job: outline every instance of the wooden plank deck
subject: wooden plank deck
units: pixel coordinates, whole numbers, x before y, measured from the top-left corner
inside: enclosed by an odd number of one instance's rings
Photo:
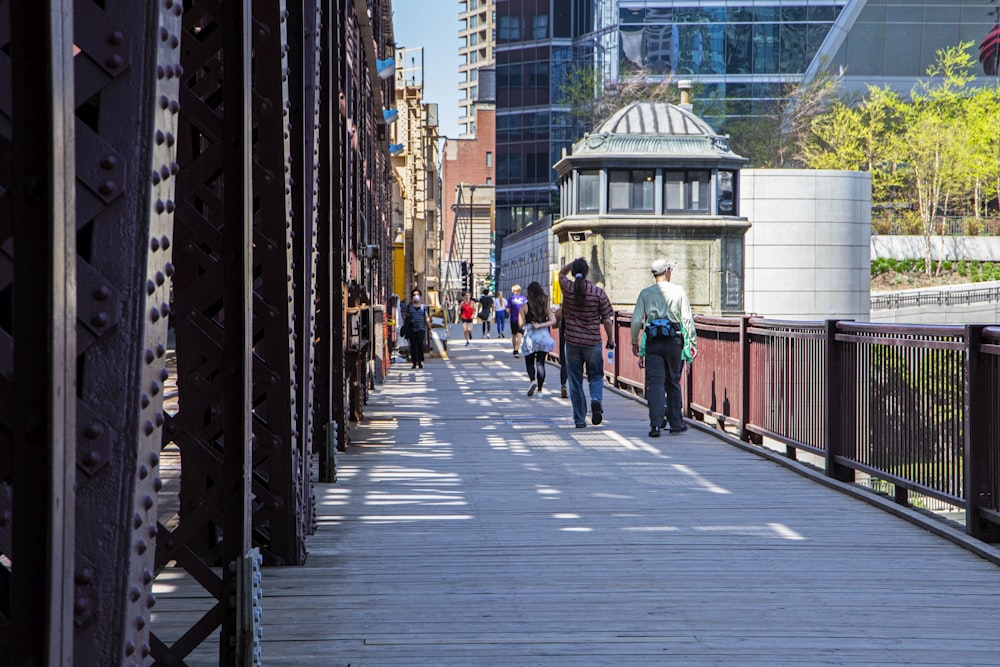
[[[264,568],[263,655],[264,665],[380,667],[731,665],[1000,665],[1000,567],[924,529],[694,428],[682,436],[648,439],[644,404],[606,391],[604,425],[574,429],[568,400],[558,398],[558,368],[550,365],[544,398],[527,398],[523,362],[512,358],[509,340],[477,341],[469,348],[452,344],[450,360],[429,359],[421,372],[400,363],[368,402],[366,423],[355,430],[355,444],[340,457],[339,483],[318,487],[319,531],[308,540],[309,558],[304,568]],[[191,583],[168,571],[157,578],[154,632],[171,640],[208,604]],[[216,649],[206,644],[188,665],[216,665]]]

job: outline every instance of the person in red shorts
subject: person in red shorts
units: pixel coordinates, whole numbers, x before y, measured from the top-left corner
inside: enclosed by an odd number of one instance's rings
[[[473,323],[476,314],[475,310],[476,304],[471,301],[471,294],[468,290],[463,293],[463,299],[459,306],[459,318],[462,323],[463,333],[466,340],[466,346],[469,346],[472,338],[472,331]]]

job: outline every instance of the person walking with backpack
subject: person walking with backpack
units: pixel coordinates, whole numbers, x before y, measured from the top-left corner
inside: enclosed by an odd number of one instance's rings
[[[493,310],[493,297],[490,297],[489,290],[484,288],[482,291],[482,295],[479,300],[479,307],[478,318],[480,319],[482,328],[481,337],[486,339],[490,338],[492,316]]]
[[[586,427],[586,397],[583,391],[583,374],[586,369],[589,389],[592,424],[599,425],[603,420],[603,370],[604,356],[602,348],[601,324],[607,333],[607,349],[614,349],[613,308],[605,291],[587,279],[589,266],[584,257],[580,257],[565,265],[559,272],[559,282],[563,297],[562,306],[566,343],[567,376],[575,426],[580,429]]]
[[[686,292],[683,287],[670,282],[673,263],[664,259],[657,259],[650,267],[655,283],[643,289],[637,297],[630,329],[633,355],[640,356],[640,334],[645,336],[644,352],[650,437],[659,437],[664,424],[664,403],[659,397],[666,395],[666,420],[671,435],[678,435],[689,429],[682,419],[680,379],[683,361],[687,355],[692,361],[697,355],[697,344],[691,306]]]
[[[410,343],[410,351],[411,369],[423,368],[425,344],[429,347],[430,343],[430,333],[431,329],[428,308],[422,302],[422,291],[418,288],[414,288],[411,293],[411,299],[409,303],[404,304],[402,311],[404,326],[407,332],[407,337]]]

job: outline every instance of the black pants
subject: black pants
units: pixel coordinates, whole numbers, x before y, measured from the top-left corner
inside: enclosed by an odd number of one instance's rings
[[[529,379],[537,384],[537,388],[541,390],[545,380],[546,374],[546,364],[547,352],[537,352],[525,356],[525,360],[526,368]]]
[[[564,322],[560,319],[559,332],[559,350],[560,372],[560,381],[561,387],[566,387],[568,379],[566,361],[566,346],[565,327]]]
[[[408,337],[410,344],[410,357],[411,363],[415,365],[424,363],[424,344],[426,336],[426,331],[422,329],[418,331],[411,331]]]
[[[666,338],[646,339],[645,364],[648,413],[651,426],[659,427],[663,420],[665,406],[660,398],[666,393],[666,404],[667,418],[670,428],[680,428],[683,424],[681,406],[681,396],[680,379],[682,368],[683,337],[676,335]]]

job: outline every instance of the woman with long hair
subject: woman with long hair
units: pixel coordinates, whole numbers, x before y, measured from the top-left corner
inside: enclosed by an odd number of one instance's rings
[[[607,334],[607,349],[614,349],[613,308],[607,295],[603,289],[588,280],[589,266],[585,259],[580,257],[565,265],[559,272],[559,282],[563,295],[562,311],[565,330],[567,376],[575,426],[580,429],[586,426],[587,404],[583,389],[583,374],[586,369],[589,389],[592,424],[597,425],[603,421],[603,359],[601,328],[602,323]]]
[[[525,336],[530,337],[534,340],[533,334],[536,329],[545,331],[556,323],[554,313],[550,310],[548,297],[538,282],[532,282],[527,287],[527,305],[519,311],[519,325],[525,332]],[[527,373],[531,382],[526,395],[531,396],[537,394],[541,397],[546,374],[546,361],[548,353],[552,348],[547,349],[536,349],[525,355],[525,361]],[[550,335],[547,340],[552,340]]]

